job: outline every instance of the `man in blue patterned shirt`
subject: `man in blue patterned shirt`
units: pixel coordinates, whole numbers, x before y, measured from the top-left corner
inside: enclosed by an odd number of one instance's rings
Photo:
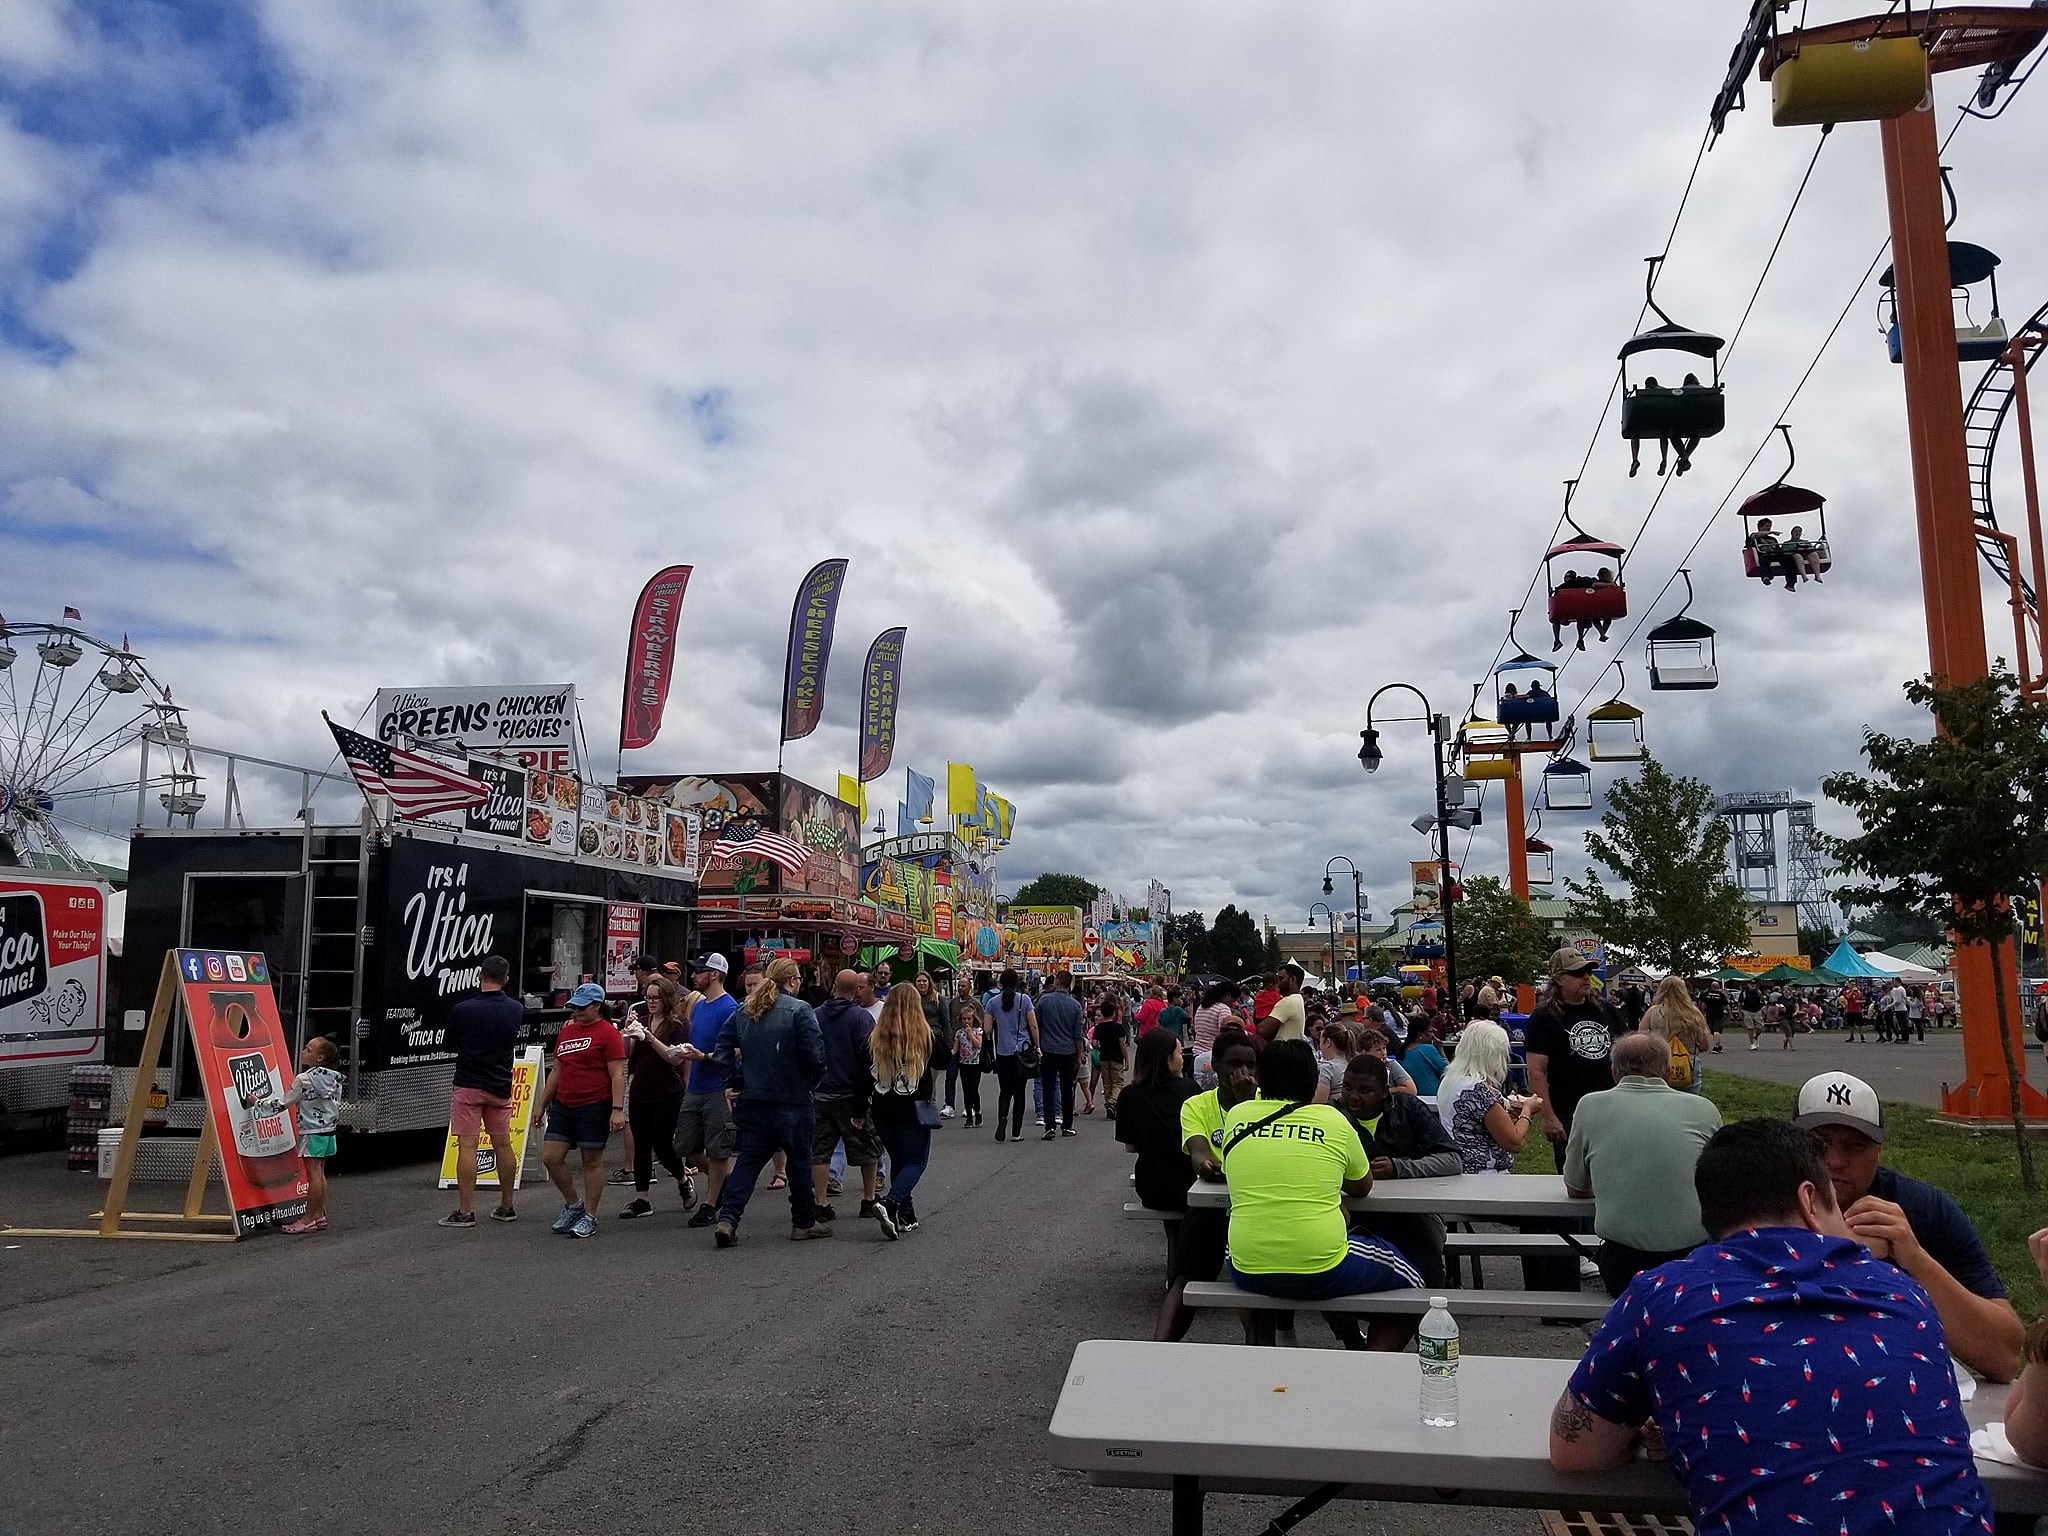
[[[1639,1274],[1608,1314],[1553,1412],[1549,1456],[1559,1471],[1597,1471],[1627,1461],[1650,1419],[1689,1496],[1700,1536],[1808,1528],[1817,1536],[1944,1536],[1992,1532],[1991,1507],[1969,1451],[1969,1436],[1936,1308],[1912,1277],[1851,1239],[1810,1134],[1782,1121],[1750,1120],[1725,1127],[1706,1142],[1694,1176],[1709,1241],[1688,1257]]]

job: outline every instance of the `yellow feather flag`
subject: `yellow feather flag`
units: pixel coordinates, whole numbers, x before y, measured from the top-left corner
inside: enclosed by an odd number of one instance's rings
[[[1009,841],[1014,821],[1014,809],[1013,804],[1002,797],[992,797],[996,807],[998,823],[993,834],[1000,840]]]
[[[956,816],[977,814],[980,806],[980,792],[974,769],[969,765],[949,763],[947,767],[947,797],[949,813]]]
[[[857,819],[864,823],[867,811],[864,783],[851,776],[840,772],[838,776],[838,798],[856,808]]]

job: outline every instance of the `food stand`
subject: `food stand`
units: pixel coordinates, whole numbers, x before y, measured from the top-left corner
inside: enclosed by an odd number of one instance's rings
[[[367,807],[355,824],[321,824],[309,807],[301,825],[258,828],[136,828],[131,841],[124,955],[130,996],[148,996],[167,949],[259,952],[267,956],[294,1055],[311,1034],[336,1040],[347,1085],[341,1124],[358,1132],[421,1129],[445,1125],[453,1055],[443,1040],[449,1009],[478,990],[478,967],[489,953],[506,956],[527,1011],[522,1043],[550,1040],[566,1016],[565,995],[583,979],[602,979],[610,992],[632,991],[624,962],[641,949],[680,961],[693,949],[701,819],[692,811],[557,772],[472,758],[467,770],[492,790],[484,805],[436,818],[390,822]],[[196,1065],[177,1040],[167,1072],[170,1126],[196,1129],[201,1106]],[[115,1066],[133,1069],[141,1036],[132,1016],[114,1039]]]

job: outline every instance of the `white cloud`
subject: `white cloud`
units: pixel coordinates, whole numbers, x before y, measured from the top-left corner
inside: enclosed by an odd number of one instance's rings
[[[1370,782],[1353,761],[1368,693],[1403,678],[1455,713],[1492,659],[1581,457],[1734,37],[1714,8],[1580,6],[1566,36],[1549,10],[1498,0],[1445,18],[1325,3],[1277,13],[1163,4],[942,7],[904,1],[877,7],[270,7],[294,111],[232,147],[172,160],[112,193],[18,130],[0,131],[0,212],[106,196],[89,260],[22,311],[73,350],[59,363],[0,348],[0,609],[14,616],[70,600],[136,640],[224,745],[324,762],[316,710],[352,713],[380,683],[577,679],[594,743],[612,730],[629,601],[658,564],[694,562],[676,707],[650,766],[749,769],[772,759],[783,631],[797,576],[827,553],[853,558],[826,727],[790,752],[791,769],[825,785],[852,758],[852,678],[870,634],[910,625],[900,764],[970,760],[1020,807],[1011,871],[1071,867],[1135,892],[1156,875],[1186,909],[1237,900],[1298,922],[1334,852],[1359,860],[1383,909],[1401,898],[1429,780],[1422,732],[1401,726]],[[1670,764],[1731,788],[1804,788],[1850,759],[1863,721],[1905,722],[1896,684],[1925,665],[1898,385],[1860,305],[1796,408],[1801,480],[1830,491],[1838,564],[1826,586],[1787,597],[1738,578],[1739,527],[1725,511],[1692,557],[1699,614],[1722,629],[1722,690],[1652,697],[1634,644],[1627,682]],[[1655,490],[1608,423],[1576,506],[1589,529],[1630,543],[1639,606],[1685,555],[1885,233],[1874,129],[1836,132],[1730,369],[1730,425],[1637,533]],[[1660,295],[1686,323],[1731,331],[1813,146],[1814,131],[1772,131],[1759,99],[1705,162]],[[1967,235],[2004,251],[2008,309],[2032,308],[2041,228],[2028,170],[2039,105],[2027,96],[2000,125],[1970,125],[1953,149]],[[1571,663],[1562,696],[1605,698],[1607,652]],[[49,520],[70,516],[108,538],[53,542]],[[1492,816],[1470,867],[1498,864]],[[1773,447],[1741,487],[1777,472]]]

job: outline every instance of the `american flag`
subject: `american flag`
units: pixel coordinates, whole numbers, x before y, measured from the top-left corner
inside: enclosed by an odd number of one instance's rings
[[[82,622],[82,613],[74,607],[67,606],[63,609],[62,616],[65,620],[74,620]]]
[[[367,795],[388,795],[398,815],[409,818],[468,808],[486,802],[490,791],[483,782],[429,756],[398,749],[327,720],[346,764]]]
[[[734,861],[743,856],[756,856],[773,863],[790,875],[798,874],[809,860],[811,849],[789,838],[765,829],[755,822],[738,822],[728,825],[710,851],[710,859],[714,862],[721,860]]]

